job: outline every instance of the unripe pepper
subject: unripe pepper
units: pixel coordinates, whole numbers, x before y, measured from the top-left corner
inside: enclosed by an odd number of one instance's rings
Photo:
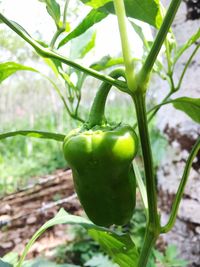
[[[103,83],[95,98],[90,114],[88,122],[80,129],[76,129],[70,132],[65,138],[63,147],[64,151],[64,155],[68,163],[72,170],[75,188],[80,201],[87,215],[95,224],[103,226],[109,226],[113,224],[120,225],[126,224],[132,217],[135,206],[136,185],[134,172],[132,166],[132,161],[136,154],[137,148],[137,137],[133,129],[127,125],[117,125],[113,126],[109,125],[105,122],[104,113],[105,101],[111,86],[106,83]],[[121,72],[115,70],[112,74],[113,78],[121,76]]]

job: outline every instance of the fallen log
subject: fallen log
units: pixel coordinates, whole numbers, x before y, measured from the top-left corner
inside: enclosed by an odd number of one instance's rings
[[[44,223],[55,215],[61,207],[62,207],[71,214],[80,214],[81,212],[80,204],[74,192],[73,182],[71,172],[70,170],[65,171],[61,170],[53,175],[42,178],[35,184],[29,186],[20,191],[4,197],[0,199],[0,257],[12,250],[21,253],[26,243],[39,228]],[[67,239],[60,236],[60,243]],[[47,238],[48,232],[40,238]],[[54,232],[53,234],[56,240],[56,233]],[[67,226],[59,226],[62,228]],[[53,230],[51,230],[51,237]],[[47,249],[49,244],[47,243]],[[59,227],[59,232],[61,232]]]

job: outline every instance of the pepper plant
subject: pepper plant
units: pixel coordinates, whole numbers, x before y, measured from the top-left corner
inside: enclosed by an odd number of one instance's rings
[[[188,157],[179,187],[173,203],[171,213],[166,225],[161,225],[160,214],[158,210],[156,184],[148,125],[157,112],[163,105],[172,104],[175,108],[184,112],[197,123],[200,123],[200,99],[187,97],[171,98],[174,93],[181,89],[182,82],[188,67],[199,48],[200,29],[181,47],[177,46],[171,27],[173,21],[182,0],[171,0],[167,11],[158,0],[144,0],[139,2],[134,0],[94,0],[90,1],[82,0],[83,3],[90,6],[91,10],[75,29],[67,34],[67,11],[69,0],[66,0],[61,13],[61,7],[57,0],[43,0],[49,14],[55,22],[56,30],[50,43],[46,44],[31,37],[29,33],[17,23],[8,19],[1,12],[0,16],[1,22],[5,24],[26,42],[31,45],[38,55],[48,61],[64,82],[68,91],[68,99],[66,100],[57,85],[47,77],[54,87],[64,104],[69,115],[83,123],[81,127],[67,134],[53,133],[31,130],[20,130],[13,132],[0,133],[0,139],[6,138],[17,135],[23,135],[27,137],[45,138],[63,142],[64,155],[72,169],[75,187],[82,205],[89,219],[71,215],[61,209],[58,214],[39,229],[28,243],[16,266],[21,267],[28,251],[37,238],[48,228],[59,223],[83,226],[91,237],[99,243],[116,264],[122,267],[146,267],[151,251],[160,234],[168,233],[174,225],[180,203],[193,161],[200,148],[200,138],[198,138]],[[65,57],[59,53],[59,48],[84,33],[94,25],[107,17],[110,13],[115,14],[118,20],[118,26],[121,39],[122,58],[114,58],[106,57],[88,67],[78,63],[74,60]],[[108,124],[104,114],[105,105],[108,94],[112,86],[116,88],[123,94],[127,94],[134,103],[137,120],[134,125],[123,125]],[[142,248],[138,249],[129,235],[122,233],[110,226],[114,224],[123,225],[129,221],[134,212],[136,183],[135,178],[143,201],[146,218],[146,231]],[[79,117],[79,107],[81,100],[81,88],[87,75],[103,82],[97,93],[88,118]],[[146,98],[153,71],[161,78],[169,82],[169,92],[160,103],[147,111]],[[134,60],[131,53],[131,47],[127,25],[128,19],[143,42],[144,54],[140,62]],[[13,62],[5,62],[0,65],[1,73],[0,77],[2,81],[18,70],[39,71]],[[173,76],[177,62],[183,53],[190,47],[194,48],[185,65],[177,85]],[[157,33],[152,44],[146,40],[141,27],[134,22],[133,18],[147,23],[153,27]],[[143,181],[140,171],[134,159],[139,142],[141,146],[145,176]],[[95,44],[95,35],[94,34],[84,48],[83,57]],[[163,46],[167,70],[158,57]],[[71,72],[76,72],[78,79],[76,85],[71,81]],[[113,68],[109,75],[105,75],[103,69]],[[134,132],[138,131],[138,138]],[[68,69],[64,69],[67,64]]]

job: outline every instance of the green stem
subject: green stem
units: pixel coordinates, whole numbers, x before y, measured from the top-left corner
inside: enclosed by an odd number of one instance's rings
[[[147,215],[148,210],[148,206],[147,195],[145,186],[139,169],[135,159],[133,161],[133,166],[136,178],[136,180],[141,196],[147,217],[148,219],[148,213]]]
[[[106,82],[103,82],[98,90],[91,108],[88,121],[89,127],[90,128],[91,128],[96,125],[101,125],[105,123],[105,114],[104,116],[105,110],[105,105],[108,94],[112,86]],[[125,75],[124,71],[121,69],[116,69],[110,73],[110,76],[116,79],[117,79],[120,77],[124,77]]]
[[[169,84],[172,92],[173,90],[174,92],[175,88],[173,77],[172,65],[171,54],[169,46],[169,43],[167,39],[165,39],[165,46],[166,52],[167,64],[168,68],[167,73]]]
[[[46,78],[52,85],[62,101],[70,117],[72,117],[72,118],[81,122],[83,122],[85,121],[81,118],[77,116],[77,114],[72,112],[69,107],[66,101],[59,88],[49,77],[44,74],[40,72],[39,72],[42,76]]]
[[[118,80],[114,79],[111,77],[103,74],[90,68],[84,67],[81,65],[68,59],[49,49],[44,47],[41,45],[36,41],[20,26],[10,21],[4,16],[0,13],[0,19],[9,27],[14,31],[28,43],[38,52],[38,54],[45,58],[51,58],[58,59],[59,61],[72,67],[96,78],[103,81],[115,86],[120,90],[122,91],[126,91],[127,89],[127,85],[125,82]]]
[[[139,82],[141,82],[146,83],[148,80],[152,69],[164,41],[175,16],[181,2],[181,0],[172,0],[166,14],[160,29],[159,30],[155,40],[149,53],[142,68],[140,72],[139,79],[140,79]]]
[[[177,88],[176,86],[175,91],[178,91],[180,89],[182,82],[182,81],[187,70],[189,65],[190,65],[191,62],[193,58],[197,52],[200,47],[200,44],[198,44],[195,48],[188,60],[183,70],[178,83]]]
[[[66,0],[65,3],[63,15],[63,26],[65,29],[66,25],[67,11],[69,3],[70,0]]]
[[[114,4],[115,10],[118,20],[119,29],[120,33],[121,41],[123,55],[125,67],[126,76],[128,87],[129,89],[133,91],[135,87],[135,83],[134,64],[131,54],[131,50],[128,36],[127,27],[127,20],[125,10],[124,1],[122,0],[114,0]]]
[[[50,48],[53,49],[57,40],[60,35],[60,34],[64,32],[66,27],[66,21],[67,11],[68,5],[70,0],[66,0],[64,7],[63,17],[63,21],[62,26],[58,26],[57,30],[54,35],[50,43]]]
[[[50,48],[53,49],[57,40],[61,33],[65,31],[65,29],[64,28],[61,28],[57,29],[57,30],[54,35],[50,43]]]
[[[157,238],[159,234],[160,228],[157,207],[157,198],[156,185],[154,173],[153,164],[152,154],[149,135],[148,128],[145,101],[145,97],[141,91],[137,90],[133,96],[133,98],[135,105],[139,131],[140,139],[142,150],[144,164],[146,183],[147,194],[148,208],[148,219],[146,231],[145,238],[140,257],[138,267],[145,267],[147,263],[153,244],[154,245]]]
[[[200,149],[200,137],[199,137],[196,142],[187,160],[183,175],[177,192],[175,198],[174,202],[172,206],[171,214],[168,222],[165,226],[161,227],[161,231],[162,233],[166,233],[170,231],[173,227],[175,223],[178,210],[180,204],[184,191],[189,175],[192,165],[193,161],[197,154]]]
[[[167,38],[166,37],[164,44],[165,44],[166,54],[167,64],[168,70],[168,74],[171,74],[171,64],[172,66],[171,60],[171,56],[170,52],[169,45]]]
[[[164,98],[159,105],[155,108],[155,107],[148,111],[147,114],[148,116],[149,114],[148,119],[148,123],[150,123],[150,122],[157,113],[162,105],[166,102],[173,93],[171,90]]]
[[[168,74],[170,81],[170,87],[171,87],[170,91],[162,101],[155,109],[155,107],[148,111],[147,114],[151,114],[152,115],[148,116],[148,123],[150,122],[159,110],[160,108],[163,104],[167,104],[166,100],[168,100],[170,96],[178,90],[179,90],[184,76],[188,67],[191,62],[193,58],[197,52],[200,46],[200,44],[198,44],[195,48],[188,60],[184,68],[178,83],[177,87],[175,87],[171,71],[170,70],[168,65]],[[134,125],[134,128],[136,128],[136,125]]]

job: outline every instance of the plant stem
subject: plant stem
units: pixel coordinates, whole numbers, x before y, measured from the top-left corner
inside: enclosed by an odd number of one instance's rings
[[[182,81],[187,70],[189,65],[190,65],[191,62],[193,58],[197,52],[200,47],[200,44],[198,44],[195,48],[188,60],[183,70],[178,83],[177,88],[176,86],[175,91],[178,91],[179,90],[182,83]]]
[[[146,112],[145,101],[145,97],[141,91],[137,90],[133,95],[133,99],[135,104],[139,132],[144,164],[146,183],[147,194],[148,208],[148,219],[145,237],[144,243],[142,249],[139,260],[138,267],[145,267],[147,263],[151,250],[159,234],[160,228],[157,207],[157,196],[155,179],[153,167],[153,163],[152,154],[149,135],[148,128]]]
[[[148,123],[150,122],[159,110],[163,103],[165,103],[165,101],[169,99],[169,98],[173,93],[171,90],[164,98],[158,106],[158,107],[152,109],[148,111],[147,110],[147,115],[149,115],[148,118]]]
[[[135,159],[133,161],[133,167],[135,172],[136,180],[141,196],[145,210],[145,212],[148,218],[148,213],[147,215],[148,210],[148,206],[147,195],[145,186],[139,169]]]
[[[66,25],[67,11],[70,0],[66,0],[65,2],[63,16],[63,26],[65,29]]]
[[[84,121],[82,118],[78,117],[76,113],[72,113],[72,112],[69,107],[66,101],[59,88],[49,77],[44,74],[40,72],[38,73],[40,74],[48,80],[52,85],[62,101],[70,117],[72,117],[72,118],[77,120],[81,122],[85,122]]]
[[[84,67],[81,65],[75,62],[70,60],[59,54],[49,49],[44,47],[41,45],[36,41],[20,26],[7,19],[7,18],[0,13],[0,19],[9,27],[28,43],[34,48],[39,55],[45,58],[51,58],[58,59],[59,61],[72,67],[96,78],[103,81],[107,82],[112,85],[116,86],[119,90],[127,92],[127,83],[119,80],[116,80],[109,76],[103,74],[90,68]]]
[[[134,63],[132,59],[131,52],[130,44],[129,42],[127,30],[127,20],[125,10],[124,1],[122,0],[114,0],[114,4],[115,10],[118,20],[119,29],[120,33],[121,41],[123,55],[125,67],[126,76],[128,87],[131,91],[133,91],[135,87],[135,80],[134,67]]]
[[[189,175],[192,165],[192,163],[197,154],[200,149],[200,137],[199,137],[196,142],[187,160],[183,175],[175,197],[174,204],[173,202],[171,214],[168,222],[165,226],[161,227],[161,231],[162,233],[166,233],[170,231],[173,227],[175,223],[178,210],[184,191]]]
[[[65,31],[65,29],[64,28],[61,28],[57,29],[57,30],[53,36],[53,37],[50,43],[50,48],[53,49],[57,40],[61,33]]]
[[[148,205],[148,220],[144,244],[141,253],[139,261],[138,267],[145,267],[147,263],[149,255],[159,233],[159,222],[157,210],[157,199],[156,186],[153,167],[153,162],[151,148],[149,135],[148,130],[146,112],[145,101],[145,97],[141,91],[138,91],[133,97],[135,104],[136,112],[137,116],[140,139],[142,148],[142,152],[144,161],[145,174],[146,180],[147,195]]]
[[[88,124],[89,124],[89,128],[91,128],[96,125],[102,125],[104,122],[105,124],[105,117],[104,113],[105,109],[105,105],[108,94],[112,86],[106,82],[103,82],[98,90],[92,105],[89,115]],[[121,69],[116,69],[110,73],[110,76],[116,79],[120,77],[125,77],[125,74],[123,70]]]
[[[53,49],[57,40],[61,33],[63,33],[65,31],[66,25],[67,10],[68,6],[70,0],[66,0],[64,7],[63,17],[63,21],[62,26],[57,26],[57,30],[53,36],[53,37],[50,43],[50,48]]]
[[[176,13],[181,2],[181,0],[172,0],[166,14],[160,29],[159,30],[155,40],[149,53],[142,68],[140,72],[139,79],[144,83],[148,80],[150,74],[157,57],[159,53],[163,43],[166,37],[170,27],[176,14]]]

